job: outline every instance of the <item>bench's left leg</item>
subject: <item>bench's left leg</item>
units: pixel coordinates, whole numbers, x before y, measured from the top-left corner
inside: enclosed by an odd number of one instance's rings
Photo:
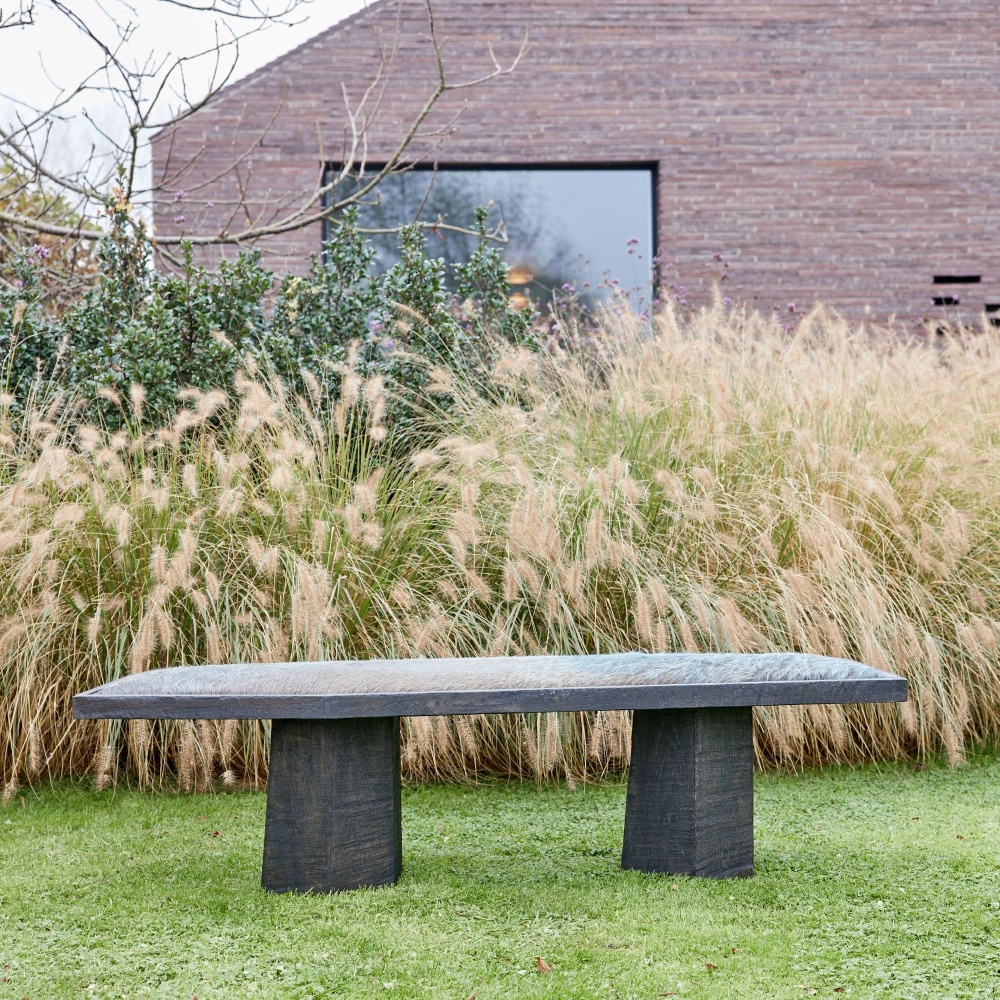
[[[753,744],[752,711],[751,707],[656,710],[638,710],[634,712],[622,862],[623,868],[652,872],[721,878],[753,875]]]
[[[262,883],[268,891],[328,892],[396,882],[402,868],[399,718],[273,720],[266,811]]]

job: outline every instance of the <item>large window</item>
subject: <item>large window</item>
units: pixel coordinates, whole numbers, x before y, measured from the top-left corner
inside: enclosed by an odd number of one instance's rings
[[[515,299],[545,302],[554,288],[571,285],[592,301],[607,301],[615,287],[627,292],[634,303],[649,296],[655,243],[654,176],[651,168],[553,168],[491,167],[487,169],[440,167],[433,169],[418,168],[388,176],[379,186],[377,197],[359,211],[362,228],[388,230],[415,219],[430,222],[440,219],[453,226],[472,227],[476,205],[489,205],[490,227],[503,223],[508,241],[499,246],[509,267],[510,292]],[[452,262],[466,259],[476,242],[468,236],[437,229],[427,235],[430,253]],[[381,267],[390,267],[397,257],[398,237],[394,234],[373,235]]]

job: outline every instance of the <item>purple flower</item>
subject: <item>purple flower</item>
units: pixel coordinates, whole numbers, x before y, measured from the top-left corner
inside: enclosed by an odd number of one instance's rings
[[[787,306],[788,311],[792,313],[796,312],[796,306],[794,302],[790,302]]]
[[[186,221],[186,216],[183,214],[179,214],[175,216],[173,221],[178,224]]]
[[[187,191],[182,190],[178,190],[174,192],[173,199],[174,203],[182,201],[188,197]]]
[[[50,255],[50,249],[37,243],[32,246],[31,251],[32,256],[37,260],[47,259]]]
[[[214,201],[210,201],[205,202],[205,207],[209,209],[214,208]]]
[[[728,297],[723,297],[722,301],[724,305],[728,306],[732,304],[732,299]]]

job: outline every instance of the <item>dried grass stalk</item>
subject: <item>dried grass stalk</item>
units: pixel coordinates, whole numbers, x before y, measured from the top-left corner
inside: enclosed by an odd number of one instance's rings
[[[994,403],[1000,392],[1000,344],[971,334],[921,344],[854,329],[820,309],[791,334],[768,319],[721,306],[684,320],[667,310],[650,338],[626,316],[583,345],[566,332],[557,350],[502,360],[491,392],[466,395],[437,442],[404,462],[382,449],[395,432],[386,414],[387,387],[352,375],[345,383],[356,403],[314,398],[300,404],[283,387],[246,375],[231,400],[195,400],[216,415],[157,431],[135,422],[117,435],[78,426],[74,401],[29,401],[27,416],[0,409],[0,778],[7,798],[34,775],[90,772],[102,787],[127,773],[146,787],[174,777],[186,788],[205,787],[219,770],[226,786],[267,780],[266,723],[131,723],[122,731],[92,723],[71,724],[71,695],[124,674],[180,663],[629,650],[808,650],[858,658],[907,675],[911,699],[902,706],[761,710],[756,713],[757,763],[778,767],[941,753],[960,764],[968,745],[1000,732],[1000,594],[993,583],[1000,556]],[[626,766],[631,740],[627,712],[404,722],[403,759],[407,779],[464,779],[481,772],[583,780]]]

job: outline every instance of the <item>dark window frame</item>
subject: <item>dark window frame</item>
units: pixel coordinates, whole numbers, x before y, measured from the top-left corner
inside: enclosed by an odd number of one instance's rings
[[[652,238],[650,267],[652,278],[652,291],[654,299],[659,296],[661,281],[660,270],[656,263],[656,258],[659,254],[659,215],[660,161],[652,160],[537,162],[487,160],[482,162],[464,162],[440,161],[433,163],[416,163],[404,172],[423,172],[444,171],[471,172],[524,170],[553,172],[566,171],[603,171],[642,170],[649,172]],[[340,165],[333,161],[328,161],[323,167],[323,187],[329,183],[333,172],[340,169]],[[330,223],[328,218],[323,218],[321,229],[321,249],[330,237]],[[366,166],[366,173],[373,175],[385,167],[384,163],[375,162]],[[323,195],[323,208],[330,207],[330,191]]]

